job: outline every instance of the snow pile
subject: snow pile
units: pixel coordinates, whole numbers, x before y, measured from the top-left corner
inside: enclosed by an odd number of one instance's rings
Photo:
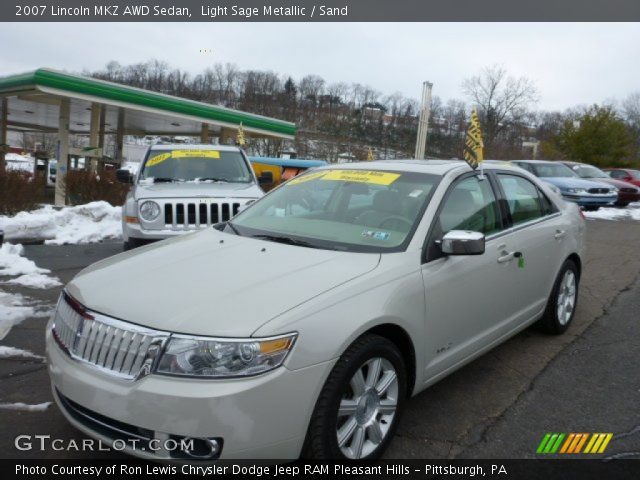
[[[0,283],[13,284],[34,288],[41,288],[45,289],[61,285],[60,281],[55,277],[51,277],[43,274],[50,273],[50,270],[38,267],[33,261],[22,256],[24,250],[22,244],[13,245],[5,242],[0,248],[0,276],[19,276]]]
[[[585,216],[590,219],[615,220],[629,219],[632,220],[640,220],[640,203],[634,203],[625,208],[617,208],[609,207],[601,208],[597,211],[589,212],[587,211],[583,212]]]
[[[26,319],[37,315],[36,309],[32,306],[25,305],[26,298],[18,294],[12,294],[0,291],[0,341],[4,338],[12,327]]]
[[[27,404],[19,402],[20,403],[0,403],[0,409],[26,411],[34,412],[35,411],[44,411],[48,409],[52,402],[46,402],[38,404],[32,405]]]
[[[22,358],[36,360],[43,362],[45,359],[43,356],[37,355],[29,351],[9,346],[0,346],[0,358]]]
[[[121,238],[122,233],[121,224],[121,207],[115,207],[104,201],[98,201],[83,205],[68,207],[57,210],[50,205],[46,205],[39,209],[29,212],[20,212],[15,217],[0,216],[0,229],[5,230],[5,240],[27,239],[44,240],[46,244],[56,245],[93,243],[108,239],[114,239]]]

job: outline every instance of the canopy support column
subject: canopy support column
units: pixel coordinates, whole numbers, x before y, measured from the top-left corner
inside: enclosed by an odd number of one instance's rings
[[[5,155],[8,150],[7,135],[8,107],[8,99],[4,96],[1,101],[0,126],[0,174],[5,173]]]
[[[89,142],[89,146],[93,148],[99,147],[100,122],[101,116],[101,105],[96,103],[92,103],[91,108],[90,129]],[[91,157],[89,162],[85,158],[85,168],[88,166],[92,172],[97,172],[98,168],[98,157]]]
[[[117,168],[121,168],[123,161],[123,152],[124,142],[123,144],[124,134],[125,112],[124,108],[119,108],[118,111],[117,121],[116,138],[116,145],[115,160],[119,167]]]
[[[205,123],[203,123],[202,122],[200,139],[201,143],[206,144],[210,143],[209,138],[209,125]]]
[[[66,191],[66,178],[68,170],[69,158],[69,136],[70,114],[70,99],[64,98],[60,101],[59,114],[57,151],[57,167],[55,189],[55,206],[62,206],[66,205],[67,196]]]

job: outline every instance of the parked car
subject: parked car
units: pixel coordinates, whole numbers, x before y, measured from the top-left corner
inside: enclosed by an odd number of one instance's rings
[[[554,161],[528,160],[516,160],[511,163],[532,173],[543,180],[557,187],[560,191],[563,198],[567,201],[573,202],[587,210],[593,211],[597,210],[602,206],[611,205],[618,201],[618,193],[616,188],[606,183],[582,179],[571,169],[562,163]]]
[[[208,145],[158,144],[149,148],[140,168],[135,174],[129,169],[119,169],[116,175],[121,182],[133,184],[123,207],[122,220],[124,246],[126,250],[154,241],[208,227],[216,223],[227,221],[247,205],[265,195],[258,183],[272,184],[272,176],[266,173],[258,179],[244,153],[239,147]]]
[[[630,183],[610,177],[607,173],[596,167],[588,164],[577,162],[564,161],[563,163],[573,170],[580,178],[588,179],[609,184],[618,190],[618,198],[614,205],[621,207],[625,207],[630,203],[640,201],[640,189]]]
[[[611,178],[627,182],[640,187],[640,170],[619,168],[608,168],[604,170]]]
[[[327,164],[327,162],[322,160],[296,159],[291,159],[251,156],[249,159],[256,174],[259,178],[264,172],[271,172],[273,176],[273,184],[264,189],[267,191],[283,182],[288,180],[312,168],[316,168]]]
[[[68,421],[87,435],[108,442],[123,438],[128,453],[147,459],[189,458],[194,461],[246,458],[292,459],[296,457],[370,459],[380,456],[394,435],[406,400],[533,323],[553,335],[566,332],[575,313],[584,252],[585,221],[577,204],[562,201],[545,183],[521,169],[499,165],[485,165],[482,177],[463,162],[410,160],[369,162],[316,168],[286,182],[233,218],[212,228],[117,255],[86,268],[66,286],[47,329],[48,366],[54,399]],[[193,448],[153,451],[150,441],[167,438],[193,441]]]

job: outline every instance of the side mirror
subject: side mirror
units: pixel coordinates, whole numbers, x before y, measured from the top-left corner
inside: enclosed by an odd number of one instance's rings
[[[452,230],[445,234],[441,241],[441,249],[444,254],[451,255],[482,255],[485,251],[485,235],[480,232],[457,230]]]
[[[116,177],[119,182],[130,184],[128,183],[133,183],[133,177],[131,173],[128,169],[118,169],[116,172]]]
[[[258,182],[260,186],[267,186],[273,183],[274,181],[273,176],[273,172],[268,171],[264,171],[258,178]]]

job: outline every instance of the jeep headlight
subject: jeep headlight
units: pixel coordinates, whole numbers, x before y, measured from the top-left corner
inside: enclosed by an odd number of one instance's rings
[[[294,344],[297,334],[294,333],[275,337],[250,339],[218,339],[180,335],[172,335],[157,365],[156,373],[168,375],[219,378],[257,375],[274,369],[281,365]]]
[[[152,221],[156,219],[160,214],[160,206],[156,202],[152,201],[146,201],[141,204],[140,209],[140,216],[146,221]]]

